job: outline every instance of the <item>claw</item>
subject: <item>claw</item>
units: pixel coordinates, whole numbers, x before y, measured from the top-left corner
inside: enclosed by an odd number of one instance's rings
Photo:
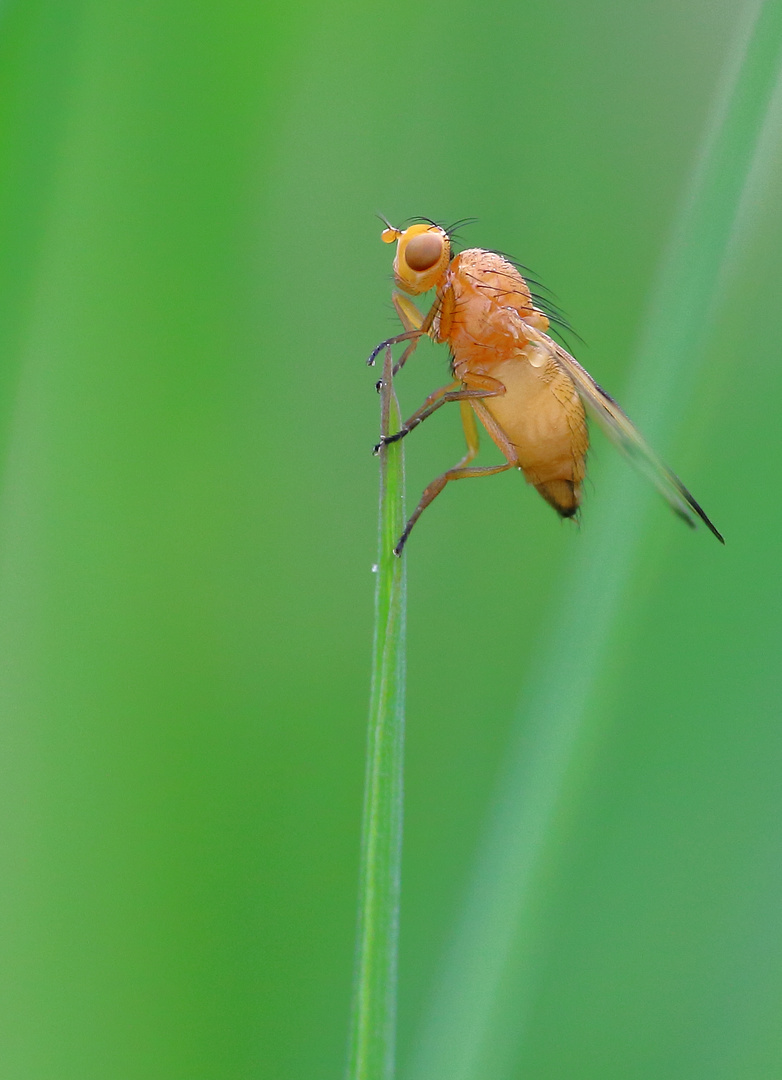
[[[367,366],[374,366],[376,359],[380,352],[390,344],[389,342],[385,341],[379,344],[372,352],[367,360]]]

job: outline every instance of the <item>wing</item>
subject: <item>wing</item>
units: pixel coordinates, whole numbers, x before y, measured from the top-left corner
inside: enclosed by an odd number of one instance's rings
[[[576,360],[547,335],[522,321],[524,335],[545,349],[572,380],[584,404],[611,440],[630,461],[652,482],[674,511],[694,528],[698,517],[722,544],[725,540],[695,499],[679,479],[652,450],[619,405],[605,392]]]

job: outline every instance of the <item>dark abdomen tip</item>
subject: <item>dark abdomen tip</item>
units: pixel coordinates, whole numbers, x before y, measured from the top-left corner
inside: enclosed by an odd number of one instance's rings
[[[536,485],[536,489],[547,502],[564,518],[574,517],[580,507],[581,486],[569,480],[554,480]]]

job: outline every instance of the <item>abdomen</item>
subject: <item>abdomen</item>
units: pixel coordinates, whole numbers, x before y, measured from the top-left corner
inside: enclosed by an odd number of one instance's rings
[[[562,516],[569,517],[576,512],[580,503],[588,440],[584,409],[571,380],[552,360],[540,367],[534,367],[522,354],[491,367],[491,375],[506,386],[506,395],[484,399],[485,406],[513,444],[517,453],[517,463],[527,479]]]

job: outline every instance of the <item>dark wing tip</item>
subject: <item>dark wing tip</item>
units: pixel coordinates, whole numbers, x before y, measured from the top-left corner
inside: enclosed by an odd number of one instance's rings
[[[688,503],[701,520],[708,528],[711,532],[724,547],[725,541],[723,536],[716,527],[702,508],[689,492],[684,489],[686,493]],[[694,525],[696,523],[690,522]]]
[[[726,542],[723,536],[710,521],[707,520],[707,524],[710,530],[720,543],[725,546]]]

